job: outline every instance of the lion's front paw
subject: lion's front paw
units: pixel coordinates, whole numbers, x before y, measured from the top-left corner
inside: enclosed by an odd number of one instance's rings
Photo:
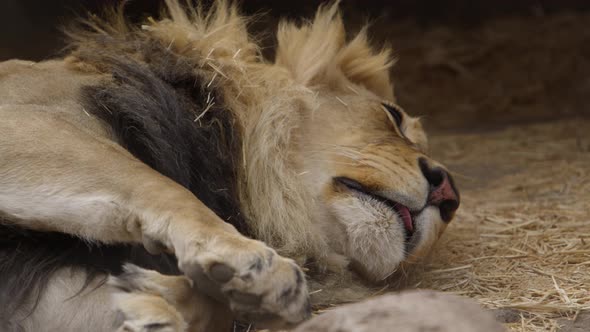
[[[115,325],[118,326],[117,332],[183,332],[187,330],[187,325],[180,313],[165,300],[161,297],[149,294],[120,292],[114,295],[115,306],[118,310],[119,318]]]
[[[275,324],[279,321],[290,323],[297,323],[309,317],[311,312],[307,287],[304,274],[294,261],[280,256],[274,251],[261,242],[232,235],[217,239],[204,253],[195,250],[194,255],[183,256],[192,258],[180,260],[180,266],[187,276],[193,279],[197,288],[229,304],[230,308],[239,318],[263,324]]]

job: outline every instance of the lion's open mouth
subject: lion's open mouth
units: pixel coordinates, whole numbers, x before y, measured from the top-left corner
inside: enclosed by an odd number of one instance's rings
[[[384,204],[394,211],[402,222],[406,231],[406,241],[409,241],[414,233],[415,228],[413,214],[406,206],[387,198],[375,193],[368,189],[357,181],[351,179],[346,177],[334,177],[335,184],[336,183],[343,186],[352,191],[371,198]]]

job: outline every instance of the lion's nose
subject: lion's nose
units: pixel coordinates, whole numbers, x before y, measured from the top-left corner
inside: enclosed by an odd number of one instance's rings
[[[418,163],[423,174],[429,183],[430,187],[429,191],[428,204],[439,207],[441,217],[443,221],[448,222],[453,218],[455,212],[458,208],[460,203],[460,198],[459,193],[450,174],[447,171],[440,167],[431,167],[425,158],[420,158]]]

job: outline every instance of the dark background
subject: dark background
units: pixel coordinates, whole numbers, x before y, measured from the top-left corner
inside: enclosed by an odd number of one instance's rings
[[[348,30],[354,31],[367,22],[371,22],[370,35],[375,45],[392,45],[399,61],[392,71],[400,104],[412,114],[424,116],[429,131],[483,130],[498,128],[508,124],[536,121],[550,121],[556,118],[590,117],[588,102],[590,91],[590,0],[517,0],[474,1],[468,0],[429,1],[425,0],[343,0],[341,6]],[[77,15],[85,16],[87,12],[99,13],[99,7],[119,2],[114,0],[0,0],[0,61],[12,58],[40,60],[58,56],[65,43],[59,29]],[[248,14],[262,14],[251,28],[254,32],[263,33],[264,55],[272,58],[274,42],[273,32],[279,18],[293,18],[310,17],[322,1],[312,0],[285,1],[271,0],[243,0],[240,7]],[[126,10],[131,20],[140,21],[147,16],[157,16],[160,0],[133,0],[128,3]]]
[[[434,1],[424,0],[343,0],[342,6],[346,19],[357,23],[364,22],[368,19],[381,22],[392,22],[409,19],[422,26],[430,26],[437,24],[459,25],[467,27],[479,24],[488,19],[503,16],[530,16],[567,11],[586,11],[590,9],[590,1],[582,0],[557,1],[553,0],[503,0],[487,1],[453,0]],[[15,58],[38,60],[54,55],[62,48],[63,42],[59,28],[77,15],[84,16],[87,12],[98,13],[102,6],[117,4],[118,0],[1,0],[0,5],[0,60]],[[262,18],[264,24],[276,22],[276,18],[286,17],[290,18],[311,17],[318,5],[327,1],[311,0],[283,1],[270,0],[243,0],[240,7],[248,14],[267,13]],[[162,0],[132,0],[127,7],[127,14],[136,21],[148,15],[157,15]],[[260,22],[255,28],[262,29]]]

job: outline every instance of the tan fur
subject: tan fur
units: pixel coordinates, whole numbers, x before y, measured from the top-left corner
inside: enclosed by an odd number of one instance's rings
[[[124,324],[120,326],[119,331],[150,331],[144,327],[154,323],[168,325],[160,331],[186,331],[190,332],[205,331],[228,331],[231,326],[231,315],[225,306],[194,290],[191,281],[183,276],[165,276],[154,271],[147,270],[128,264],[125,268],[125,273],[120,277],[111,277],[108,288],[112,294],[111,298],[115,307],[119,308],[126,319]],[[126,292],[115,292],[115,288],[123,288],[129,290]]]
[[[380,203],[360,198],[332,184],[332,177],[347,176],[379,190],[380,194],[416,210],[424,206],[429,187],[417,164],[418,157],[426,157],[427,140],[419,120],[404,113],[404,123],[399,129],[381,104],[395,102],[389,70],[393,63],[390,49],[375,51],[369,44],[366,29],[347,41],[336,3],[319,9],[313,21],[301,25],[282,21],[277,32],[278,44],[276,60],[272,64],[262,59],[256,43],[246,31],[247,23],[234,6],[219,0],[207,14],[197,7],[184,8],[175,0],[167,0],[169,19],[148,22],[140,29],[173,51],[191,59],[194,70],[221,88],[227,107],[235,112],[243,133],[243,159],[239,174],[240,200],[249,225],[259,242],[242,237],[184,189],[141,163],[118,145],[101,123],[85,114],[75,96],[81,86],[109,78],[99,66],[79,60],[75,52],[64,61],[33,63],[0,63],[0,129],[9,133],[0,146],[0,158],[10,160],[0,164],[0,187],[0,198],[11,198],[11,206],[0,204],[0,210],[20,219],[23,226],[43,230],[57,230],[104,242],[143,242],[149,250],[155,240],[177,256],[184,270],[197,263],[207,268],[220,261],[239,270],[252,258],[276,254],[263,243],[311,268],[312,286],[323,290],[313,296],[317,304],[356,300],[372,291],[359,282],[358,274],[371,281],[384,281],[403,264],[412,263],[427,253],[445,227],[436,207],[427,207],[415,218],[422,235],[406,254],[402,227],[396,214]],[[232,284],[237,288],[263,295],[293,284],[291,260],[275,257],[277,263],[253,285]],[[183,304],[174,304],[148,291],[140,296],[179,323],[176,330],[183,330]],[[270,300],[265,309],[293,323],[301,319],[304,294],[298,302],[279,308]],[[92,21],[87,23],[100,33],[123,34],[131,28],[118,18],[110,25]],[[58,199],[75,201],[70,210],[59,209],[51,203]],[[132,312],[138,297],[119,301]],[[26,150],[31,159],[19,157]],[[49,85],[60,87],[50,93]]]
[[[112,290],[104,287],[97,290],[98,281],[92,282],[84,292],[79,292],[85,281],[84,274],[72,269],[65,268],[55,273],[40,300],[38,307],[31,315],[25,310],[17,313],[13,319],[21,323],[23,331],[31,332],[36,331],[58,332],[71,331],[86,331],[93,332],[114,330],[117,318],[111,301]],[[13,332],[9,328],[8,332]]]

